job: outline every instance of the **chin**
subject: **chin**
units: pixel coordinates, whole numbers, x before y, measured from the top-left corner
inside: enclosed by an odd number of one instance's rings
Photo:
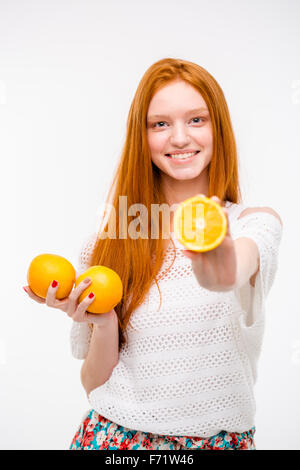
[[[168,175],[173,178],[177,180],[183,180],[194,179],[201,176],[200,175],[203,173],[203,170],[187,169],[185,170],[181,169],[180,171],[169,173],[171,172],[167,172]]]

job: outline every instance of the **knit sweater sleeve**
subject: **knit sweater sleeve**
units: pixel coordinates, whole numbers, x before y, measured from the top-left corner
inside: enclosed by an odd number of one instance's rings
[[[252,239],[256,244],[258,248],[260,265],[254,288],[248,284],[239,290],[242,297],[243,303],[247,297],[254,297],[250,300],[255,300],[255,307],[252,312],[258,315],[273,284],[278,265],[279,248],[282,235],[282,226],[278,218],[267,212],[256,212],[247,215],[236,220],[236,225],[233,238],[247,237]]]
[[[78,359],[83,359],[87,356],[89,345],[91,339],[92,331],[88,323],[81,323],[73,321],[70,334],[71,350],[73,356]],[[83,244],[81,248],[78,263],[78,269],[77,274],[78,276],[88,269],[90,265],[91,256],[97,239],[97,234],[93,233]]]
[[[262,334],[264,329],[265,315],[265,306],[266,300],[274,281],[278,266],[279,250],[282,234],[282,226],[278,218],[267,212],[259,212],[248,214],[235,221],[234,232],[234,239],[245,237],[251,238],[257,245],[259,253],[259,270],[255,280],[255,285],[253,286],[249,283],[240,288],[235,290],[235,294],[243,310],[244,315],[240,317],[240,324],[245,343],[248,347],[248,351],[254,360],[260,355]]]

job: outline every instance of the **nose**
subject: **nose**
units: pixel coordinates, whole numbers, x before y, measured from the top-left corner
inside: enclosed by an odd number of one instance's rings
[[[180,147],[184,147],[189,143],[190,143],[189,129],[188,129],[182,124],[178,123],[173,126],[173,127],[170,138],[170,144],[182,148]]]

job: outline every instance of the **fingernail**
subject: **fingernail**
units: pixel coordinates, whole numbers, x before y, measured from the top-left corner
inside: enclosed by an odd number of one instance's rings
[[[24,291],[27,293],[27,288],[23,286]]]
[[[94,296],[94,293],[91,292],[88,297],[91,298],[95,297]]]
[[[51,285],[54,289],[58,284],[58,282],[54,280]]]
[[[89,283],[91,280],[91,278],[86,278],[84,281],[84,283]]]

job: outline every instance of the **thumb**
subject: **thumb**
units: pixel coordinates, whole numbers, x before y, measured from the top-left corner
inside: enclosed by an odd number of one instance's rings
[[[193,250],[183,250],[182,252],[185,256],[193,261],[194,260],[198,258],[199,258],[200,253],[192,251]]]

